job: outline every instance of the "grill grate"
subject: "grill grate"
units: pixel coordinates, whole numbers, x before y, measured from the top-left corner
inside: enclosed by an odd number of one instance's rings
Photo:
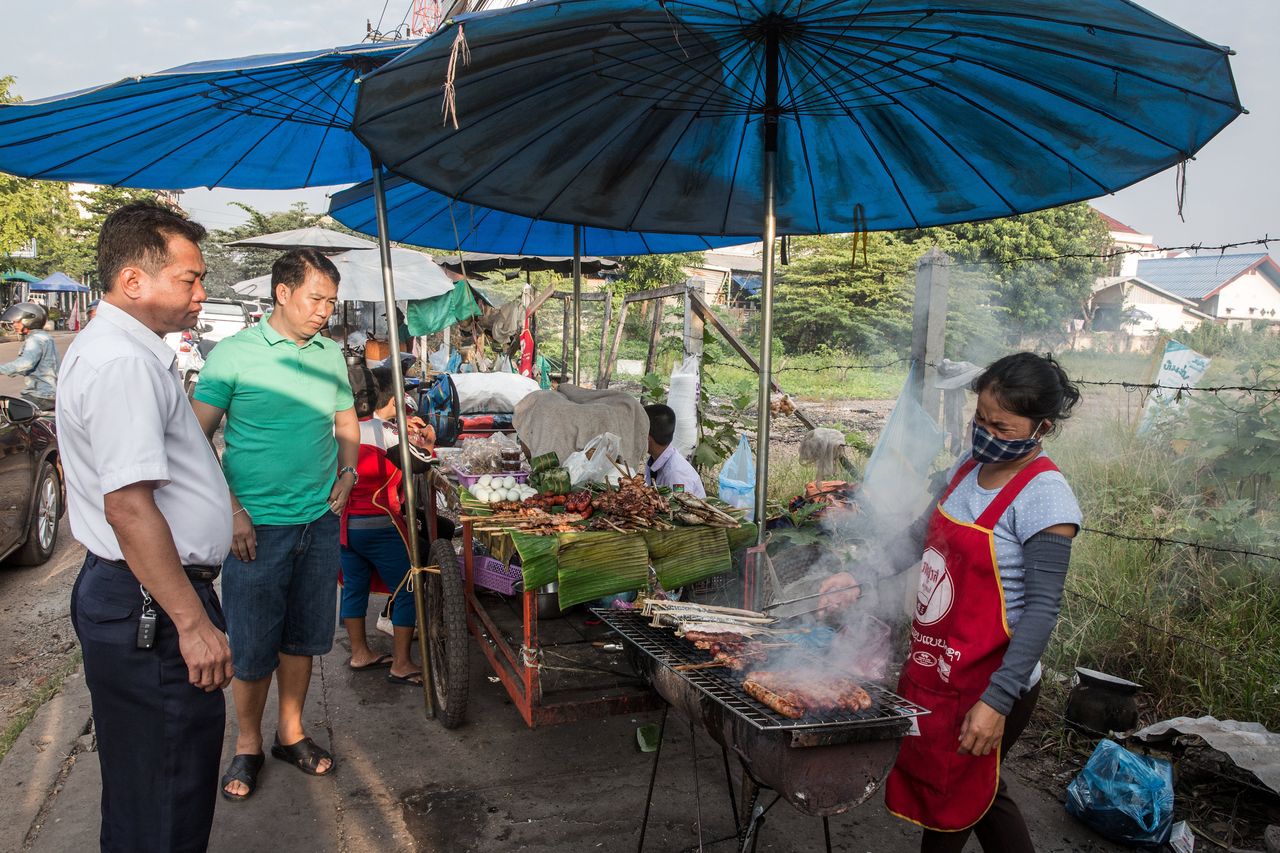
[[[857,712],[836,712],[793,719],[782,716],[749,696],[740,686],[748,674],[725,668],[675,672],[702,692],[761,730],[800,731],[871,727],[889,724],[901,726],[909,719],[929,712],[925,709],[874,683],[860,682],[873,699],[872,708]],[[645,616],[636,611],[605,609],[593,609],[594,613],[626,642],[664,666],[712,661],[712,654],[678,637],[668,628],[653,628]]]

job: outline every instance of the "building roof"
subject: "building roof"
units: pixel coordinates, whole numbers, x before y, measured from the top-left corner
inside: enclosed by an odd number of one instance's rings
[[[1099,216],[1111,232],[1132,234],[1140,236],[1147,236],[1096,208],[1091,209]]]
[[[1232,254],[1149,259],[1138,260],[1137,276],[1171,294],[1194,300],[1205,300],[1238,277],[1255,269],[1265,272],[1276,285],[1280,288],[1280,267],[1265,253],[1240,253]]]

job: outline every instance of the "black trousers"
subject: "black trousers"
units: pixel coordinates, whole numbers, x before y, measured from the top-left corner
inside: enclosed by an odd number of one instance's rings
[[[960,853],[971,835],[975,833],[985,853],[1034,853],[1034,846],[1024,819],[1016,803],[1009,795],[1002,773],[995,799],[985,816],[971,829],[958,832],[941,832],[925,829],[921,845],[921,853]],[[1001,746],[1001,762],[1005,758],[1029,722],[1039,697],[1041,684],[1037,683],[1028,693],[1015,702],[1006,720]]]
[[[221,691],[207,693],[190,684],[174,624],[157,605],[157,632],[153,649],[136,648],[138,621],[144,606],[140,585],[130,571],[103,563],[90,553],[72,590],[71,618],[83,650],[86,683],[90,691],[102,780],[100,845],[103,853],[197,853],[207,848],[219,783],[219,770],[225,723],[225,701]],[[220,605],[211,582],[192,582],[215,627],[225,628]]]

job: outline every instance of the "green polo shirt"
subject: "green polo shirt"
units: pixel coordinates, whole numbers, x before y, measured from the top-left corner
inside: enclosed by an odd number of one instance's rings
[[[336,477],[337,443],[334,434],[334,414],[354,407],[346,366],[339,344],[318,335],[301,347],[278,333],[264,318],[259,323],[217,343],[202,369],[193,398],[226,411],[224,473],[232,490],[256,524],[283,525],[311,523],[328,510],[327,500]]]

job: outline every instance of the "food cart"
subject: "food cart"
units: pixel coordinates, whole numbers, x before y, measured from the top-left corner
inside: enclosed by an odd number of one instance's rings
[[[450,540],[433,538],[428,568],[421,571],[420,635],[430,656],[432,693],[437,718],[450,728],[465,720],[467,695],[467,650],[458,635],[468,633],[479,645],[492,671],[529,727],[657,708],[661,703],[642,678],[619,660],[623,647],[610,637],[610,629],[588,613],[561,618],[560,609],[657,587],[672,590],[732,570],[732,552],[755,540],[755,525],[742,522],[732,510],[708,501],[645,486],[642,475],[621,471],[615,481],[564,494],[490,503],[479,500],[476,475],[454,471],[427,477],[424,488],[429,524],[434,526],[438,498],[458,499],[461,555]]]

